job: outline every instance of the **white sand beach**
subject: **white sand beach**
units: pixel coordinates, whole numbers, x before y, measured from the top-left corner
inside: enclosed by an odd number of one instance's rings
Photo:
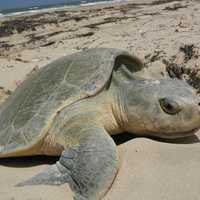
[[[51,10],[40,13],[6,17],[0,17],[0,102],[4,101],[27,76],[47,64],[63,56],[89,48],[104,47],[124,49],[136,55],[144,61],[146,68],[137,74],[146,78],[167,78],[174,77],[185,79],[195,88],[198,93],[200,92],[200,11],[200,1],[193,0],[189,1],[185,0],[180,1],[166,0],[156,1],[150,0],[140,1],[132,0],[125,3],[120,2],[75,8],[65,8],[57,10]],[[200,137],[196,136],[176,141],[157,141],[145,138],[135,138],[118,146],[122,159],[121,167],[112,188],[105,197],[106,200],[133,200],[199,200],[200,176],[199,170],[200,166]],[[15,187],[16,184],[36,174],[49,165],[54,163],[56,159],[46,157],[12,158],[0,160],[0,200],[68,200],[73,199],[73,194],[67,184],[60,186],[39,186]]]

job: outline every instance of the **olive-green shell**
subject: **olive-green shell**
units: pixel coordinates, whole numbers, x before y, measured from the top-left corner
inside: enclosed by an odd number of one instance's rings
[[[21,152],[34,147],[47,133],[50,126],[57,112],[61,110],[62,108],[71,104],[81,99],[94,95],[100,91],[110,79],[113,69],[117,61],[117,58],[129,57],[128,53],[117,49],[106,49],[101,48],[97,49],[92,49],[66,56],[59,59],[47,65],[28,77],[13,93],[2,106],[0,114],[0,157],[3,157],[13,155],[20,155]]]

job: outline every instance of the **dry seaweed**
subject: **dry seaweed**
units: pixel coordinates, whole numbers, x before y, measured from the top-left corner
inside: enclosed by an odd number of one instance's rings
[[[181,8],[186,8],[189,6],[187,5],[183,5],[179,3],[178,3],[174,4],[175,5],[165,7],[163,10],[171,11],[175,11]]]
[[[168,3],[181,1],[183,0],[155,0],[157,1],[152,1],[154,2],[148,4],[152,5],[159,5]]]
[[[39,26],[46,24],[56,24],[58,23],[57,19],[41,18],[37,20],[36,21],[35,15],[33,19],[30,17],[22,17],[17,19],[7,20],[2,22],[0,26],[0,37],[6,37],[11,35],[15,33],[21,33],[24,31],[36,31],[36,28]]]
[[[45,47],[55,44],[55,41],[51,41],[46,43],[42,45],[41,46],[41,47]]]
[[[200,69],[188,68],[187,68],[184,66],[179,65],[175,63],[169,63],[171,62],[166,63],[165,61],[166,66],[166,70],[171,78],[177,78],[182,80],[185,79],[188,83],[189,84],[197,90],[197,93],[200,93]]]
[[[0,42],[0,48],[9,49],[9,48],[15,46],[13,44],[9,44],[5,42]]]
[[[60,20],[60,22],[64,22],[72,20],[75,20],[77,22],[82,21],[80,20],[88,19],[88,17],[84,16],[68,16]]]
[[[164,51],[160,50],[153,50],[155,51],[151,54],[146,55],[145,58],[146,62],[144,63],[146,64],[154,62],[158,60],[162,60],[161,59],[165,53]]]
[[[196,56],[195,53],[195,45],[194,44],[190,44],[188,45],[184,45],[180,47],[180,51],[184,53],[184,61],[187,62],[191,59]]]
[[[163,63],[165,64],[166,68],[166,70],[171,78],[175,78],[182,79],[186,80],[188,83],[189,84],[197,90],[197,93],[200,93],[200,68],[196,67],[197,68],[190,68],[187,66],[189,60],[198,58],[198,54],[197,56],[195,49],[197,48],[194,44],[190,44],[188,45],[180,46],[179,51],[184,53],[184,59],[183,63],[179,64],[178,64],[175,62],[176,56],[171,57],[169,60],[163,59]]]
[[[123,16],[121,17],[108,17],[106,18],[102,21],[98,22],[83,26],[83,27],[90,28],[98,28],[98,26],[106,24],[112,23],[123,20],[130,19],[136,19],[136,17],[134,16]]]
[[[86,37],[94,35],[94,32],[87,32],[89,33],[78,34],[74,37]]]

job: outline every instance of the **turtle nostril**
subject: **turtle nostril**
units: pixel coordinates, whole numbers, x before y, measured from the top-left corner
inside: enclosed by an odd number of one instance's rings
[[[200,102],[198,104],[200,107]]]

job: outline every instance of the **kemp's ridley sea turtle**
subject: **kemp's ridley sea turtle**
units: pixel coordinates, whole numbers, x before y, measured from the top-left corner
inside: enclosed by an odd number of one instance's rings
[[[119,159],[115,144],[110,135],[119,133],[128,132],[143,136],[147,135],[164,138],[174,138],[187,136],[194,133],[200,126],[200,117],[199,100],[191,88],[185,82],[178,80],[145,80],[134,75],[134,71],[139,71],[143,66],[139,59],[121,50],[100,48],[87,50],[64,57],[48,65],[33,74],[19,86],[0,108],[0,157],[22,156],[43,154],[48,155],[61,155],[60,160],[45,171],[26,181],[22,182],[18,186],[42,184],[58,185],[68,182],[77,200],[94,200],[102,198],[110,187],[119,168]]]

